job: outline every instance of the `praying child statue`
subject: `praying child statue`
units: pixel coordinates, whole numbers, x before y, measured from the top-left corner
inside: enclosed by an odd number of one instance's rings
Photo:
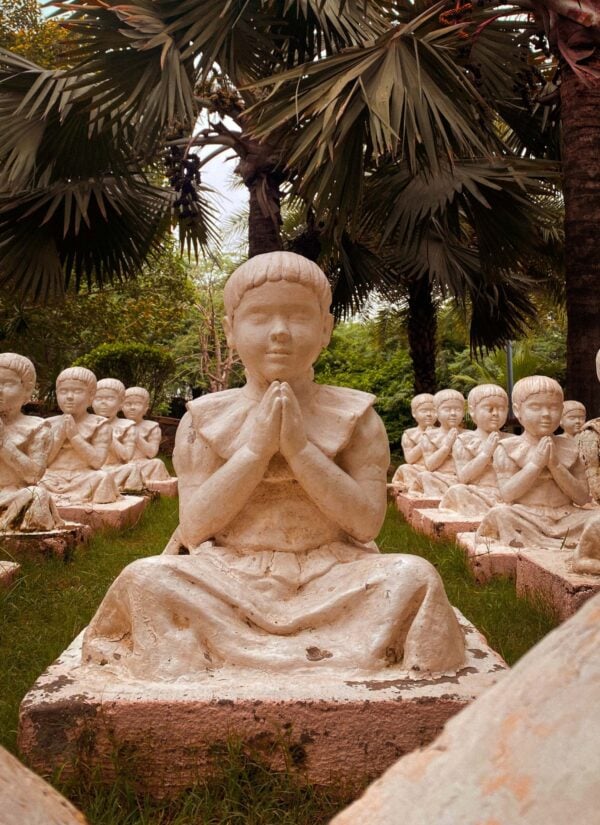
[[[60,529],[64,524],[50,495],[38,483],[44,474],[52,444],[52,433],[49,425],[44,419],[34,416],[24,415],[20,408],[30,400],[36,381],[35,368],[30,360],[19,354],[5,352],[0,354],[0,532],[44,532]]]
[[[543,376],[533,376],[519,380],[514,386],[512,399],[515,414],[524,430],[523,435],[508,437],[499,443],[494,454],[494,461],[502,503],[493,507],[484,518],[477,532],[478,538],[485,538],[515,547],[540,546],[556,549],[575,546],[590,515],[590,511],[575,506],[585,504],[589,499],[584,469],[574,440],[552,435],[559,425],[563,407],[563,393],[559,384],[553,379]]]
[[[171,477],[163,461],[157,457],[162,437],[160,426],[157,422],[143,418],[149,410],[150,398],[148,391],[141,387],[131,387],[126,390],[122,408],[125,418],[131,420],[135,426],[135,444],[132,462],[138,467],[143,482],[169,480]]]
[[[445,388],[434,395],[434,405],[440,426],[426,431],[422,438],[423,462],[426,469],[419,473],[417,478],[408,491],[431,498],[442,497],[448,488],[457,482],[456,470],[452,451],[456,440],[461,430],[464,415],[465,399],[459,391]]]
[[[101,469],[105,463],[111,441],[111,425],[104,417],[86,412],[95,398],[97,382],[95,375],[88,369],[81,367],[72,367],[61,371],[56,382],[57,403],[64,414],[48,419],[54,436],[48,463],[48,468],[40,483],[54,496],[58,504],[92,503],[101,504],[115,502],[119,497],[118,489],[111,475]]]
[[[312,366],[330,338],[334,318],[329,314],[331,291],[327,278],[315,263],[288,251],[254,256],[231,275],[225,287],[225,329],[229,345],[236,349],[246,369],[246,386],[203,396],[191,402],[177,432],[174,459],[180,485],[179,539],[168,544],[171,553],[136,561],[119,574],[87,629],[83,643],[83,662],[105,667],[115,673],[146,680],[199,679],[220,668],[243,667],[274,673],[371,673],[400,671],[419,674],[458,669],[465,659],[464,638],[436,570],[424,559],[409,555],[380,554],[373,542],[385,517],[389,449],[384,426],[373,408],[374,396],[356,390],[315,384]]]
[[[463,431],[456,439],[453,446],[453,455],[458,483],[451,486],[444,495],[439,506],[472,517],[483,516],[491,507],[498,503],[500,496],[496,474],[493,464],[493,457],[500,440],[507,436],[499,431],[506,422],[508,411],[508,396],[503,388],[494,384],[483,384],[475,387],[469,392],[467,400],[470,417],[476,423],[476,429]]]
[[[577,437],[582,430],[586,420],[586,407],[580,402],[572,400],[564,401],[562,414],[560,422],[560,426],[563,430],[563,436],[573,439]]]
[[[93,409],[96,414],[105,417],[111,425],[111,439],[106,460],[103,469],[111,474],[119,490],[137,492],[143,490],[144,486],[139,465],[132,462],[136,446],[137,431],[135,421],[125,418],[119,418],[117,413],[121,410],[125,397],[126,388],[120,380],[112,378],[106,378],[98,381],[95,397],[92,404]]]
[[[405,463],[398,467],[392,479],[392,483],[402,492],[406,492],[416,480],[418,473],[425,470],[421,440],[425,432],[435,424],[436,414],[433,395],[426,393],[415,395],[411,401],[411,412],[418,426],[408,429],[403,432],[401,442]]]

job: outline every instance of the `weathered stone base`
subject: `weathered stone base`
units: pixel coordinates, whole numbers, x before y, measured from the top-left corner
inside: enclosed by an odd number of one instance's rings
[[[468,562],[477,583],[482,584],[487,582],[492,578],[501,576],[516,579],[517,571],[518,549],[482,539],[477,540],[476,534],[472,532],[458,533],[456,537],[457,544],[463,548],[466,552]]]
[[[20,570],[20,566],[18,563],[10,561],[0,561],[0,589],[7,588],[12,584]]]
[[[404,517],[407,522],[412,525],[416,509],[429,509],[437,507],[441,499],[437,498],[432,498],[418,497],[404,493],[398,493],[396,500],[396,504],[397,508]]]
[[[428,744],[454,714],[495,683],[506,664],[462,616],[469,656],[463,668],[456,674],[412,680],[405,671],[385,669],[376,674],[312,672],[285,676],[256,671],[218,669],[195,682],[147,683],[119,679],[102,668],[79,667],[81,637],[41,676],[21,704],[19,746],[27,762],[42,776],[61,768],[63,777],[72,774],[82,759],[109,783],[115,774],[114,753],[126,754],[128,771],[134,774],[139,789],[158,797],[174,797],[202,776],[218,770],[227,739],[234,736],[275,770],[285,767],[285,754],[309,781],[324,784],[346,781],[356,783],[381,773],[401,755]]]
[[[451,510],[439,508],[415,509],[412,519],[412,528],[435,538],[453,538],[459,533],[477,530],[481,522],[481,518],[471,518]]]
[[[120,529],[135,525],[140,518],[148,503],[148,498],[141,496],[124,496],[115,502],[106,504],[99,504],[87,503],[63,505],[59,503],[58,508],[59,513],[64,520],[75,521],[88,525],[93,531],[111,528]]]
[[[572,549],[567,549],[558,551],[533,548],[524,548],[519,551],[517,566],[516,586],[518,594],[530,598],[540,598],[553,609],[561,620],[565,620],[576,612],[584,602],[600,591],[600,576],[584,575],[573,572],[571,563]]]
[[[151,492],[155,492],[166,497],[176,497],[178,494],[178,480],[175,476],[171,478],[163,480],[149,480],[145,482],[146,488]]]
[[[30,558],[48,557],[52,556],[66,559],[71,556],[76,547],[87,543],[92,533],[90,527],[81,523],[73,523],[69,518],[64,528],[45,532],[19,533],[6,533],[0,534],[0,550],[12,558],[26,556]],[[62,512],[62,518],[68,519]]]

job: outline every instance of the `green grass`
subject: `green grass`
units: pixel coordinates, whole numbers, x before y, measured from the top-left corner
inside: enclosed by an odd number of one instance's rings
[[[138,526],[118,534],[97,534],[86,548],[78,549],[69,563],[57,560],[22,561],[23,573],[9,590],[0,594],[0,743],[14,752],[18,709],[21,699],[42,671],[62,652],[91,618],[111,582],[127,563],[141,557],[161,553],[177,522],[177,500],[164,499],[151,503]],[[86,814],[92,825],[242,825],[319,825],[326,822],[353,797],[350,788],[321,789],[310,787],[292,773],[273,773],[252,754],[232,740],[222,762],[220,774],[170,803],[158,803],[135,794],[125,766],[116,784],[108,790],[83,770],[76,783],[61,787]],[[497,580],[481,588],[474,583],[462,553],[453,543],[433,541],[412,531],[391,505],[378,541],[383,552],[411,552],[429,559],[442,575],[450,600],[486,635],[490,643],[511,665],[556,624],[551,614],[541,606],[517,598],[512,582]]]

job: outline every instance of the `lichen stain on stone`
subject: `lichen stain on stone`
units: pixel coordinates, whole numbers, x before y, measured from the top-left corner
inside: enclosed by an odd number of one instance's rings
[[[41,693],[46,695],[55,693],[59,691],[63,688],[76,682],[73,678],[65,674],[63,674],[58,676],[52,681],[39,686],[39,689]]]
[[[468,674],[474,674],[478,672],[477,668],[471,667],[465,667],[456,672],[454,675],[445,675],[437,678],[425,679],[413,679],[406,677],[401,679],[387,680],[346,681],[345,684],[352,687],[365,687],[370,690],[384,690],[390,688],[412,690],[419,687],[425,687],[443,684],[459,684],[459,679]]]
[[[472,649],[470,648],[469,647],[468,652],[472,654],[475,659],[484,659],[488,657],[488,652],[476,648]]]
[[[315,646],[312,646],[306,649],[306,658],[310,661],[320,661],[324,659],[332,658],[333,654],[329,651],[321,649]]]

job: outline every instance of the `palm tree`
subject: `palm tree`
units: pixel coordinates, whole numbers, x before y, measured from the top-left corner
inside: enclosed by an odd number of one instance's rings
[[[517,330],[529,308],[524,291],[524,248],[536,247],[532,218],[546,192],[538,181],[550,169],[532,165],[518,169],[497,122],[516,120],[515,81],[529,46],[530,24],[502,23],[485,10],[467,17],[462,3],[395,0],[385,4],[358,0],[135,0],[127,6],[111,0],[62,3],[73,44],[71,69],[52,72],[4,52],[0,58],[0,152],[3,193],[0,197],[0,269],[3,281],[37,294],[60,289],[74,275],[75,283],[130,275],[152,250],[167,223],[168,201],[147,170],[165,150],[182,242],[206,248],[214,232],[214,220],[201,185],[201,162],[191,154],[192,146],[214,146],[214,153],[233,150],[239,158],[239,171],[250,192],[249,238],[250,255],[281,247],[281,198],[291,195],[304,202],[308,229],[296,242],[318,253],[333,277],[338,306],[355,308],[374,287],[384,290],[404,285],[410,302],[414,359],[424,366],[417,385],[431,389],[434,322],[432,291],[436,285],[473,306],[476,323],[472,327],[474,345],[497,343]],[[398,178],[419,181],[401,220],[381,221],[369,204],[378,182],[392,219],[393,191],[385,185],[386,169],[394,186]],[[523,216],[525,230],[508,241],[502,221],[493,219],[488,195],[500,189],[507,194],[493,208]],[[458,161],[474,164],[480,179],[457,176]],[[488,211],[489,220],[473,219],[477,199]],[[208,113],[208,125],[194,132],[200,111]],[[426,188],[430,194],[426,209],[418,198]],[[472,63],[476,51],[482,70]],[[492,109],[489,85],[497,101]],[[443,179],[443,196],[435,192]]]

